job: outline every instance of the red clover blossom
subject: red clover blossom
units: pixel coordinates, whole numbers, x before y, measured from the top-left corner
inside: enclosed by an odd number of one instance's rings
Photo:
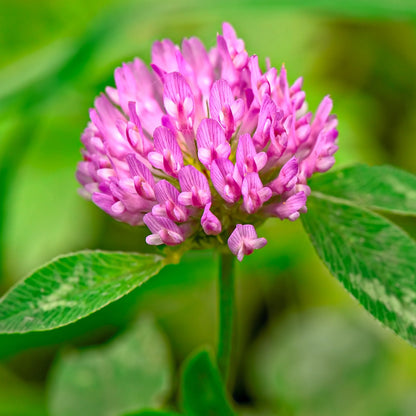
[[[150,245],[178,245],[187,240],[191,246],[214,246],[228,241],[229,249],[240,259],[266,244],[266,239],[257,237],[255,227],[270,216],[295,221],[306,208],[306,201],[310,191],[306,180],[315,172],[323,172],[332,167],[337,149],[337,118],[331,114],[332,102],[328,95],[323,99],[314,116],[307,110],[301,77],[289,86],[284,65],[279,72],[267,62],[267,70],[263,73],[259,67],[257,55],[249,56],[231,25],[223,23],[223,35],[217,35],[217,45],[208,52],[198,38],[184,39],[181,49],[168,40],[153,43],[151,70],[138,58],[115,69],[115,88],[110,87],[94,101],[95,108],[90,110],[91,120],[82,135],[83,161],[78,164],[77,179],[83,186],[81,193],[116,219],[134,226],[145,224],[152,233],[145,240]]]

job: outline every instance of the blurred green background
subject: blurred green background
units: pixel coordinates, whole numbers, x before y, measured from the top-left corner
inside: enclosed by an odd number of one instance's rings
[[[293,1],[185,1],[167,2],[98,0],[49,1],[48,0],[0,2],[0,294],[34,268],[57,255],[86,248],[140,251],[152,251],[144,244],[145,230],[117,223],[78,195],[74,172],[80,157],[80,134],[86,125],[93,98],[113,83],[114,68],[138,55],[149,64],[151,43],[167,36],[179,44],[183,37],[199,36],[208,48],[214,45],[223,20],[233,24],[250,54],[258,54],[261,63],[269,56],[273,66],[286,65],[290,82],[303,75],[308,104],[314,111],[323,95],[331,94],[339,121],[339,147],[337,167],[349,163],[392,164],[416,173],[416,3],[412,0]],[[416,415],[416,351],[372,319],[337,283],[320,263],[299,222],[293,223],[269,220],[258,232],[269,240],[268,246],[246,259],[238,268],[238,345],[233,364],[233,394],[242,415]],[[103,343],[132,326],[137,316],[151,315],[152,328],[163,332],[171,371],[177,371],[183,359],[200,344],[215,345],[216,317],[216,258],[211,251],[187,254],[179,266],[170,266],[146,285],[87,319],[53,332],[0,336],[0,416],[60,415],[56,402],[66,398],[60,373],[76,349],[82,352],[89,346]],[[175,377],[168,393],[164,390],[164,402],[173,403],[178,393]],[[400,219],[402,226],[416,237],[415,221]],[[91,410],[86,416],[100,415]]]

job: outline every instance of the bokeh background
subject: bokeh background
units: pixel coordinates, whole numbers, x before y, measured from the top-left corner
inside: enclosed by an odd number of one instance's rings
[[[152,42],[168,37],[179,43],[183,37],[199,36],[207,47],[213,46],[223,21],[233,24],[250,54],[257,54],[262,62],[269,56],[273,66],[286,65],[290,82],[303,75],[308,104],[314,111],[323,95],[331,94],[339,120],[339,147],[337,166],[358,162],[374,164],[390,163],[416,174],[416,4],[413,0],[289,1],[152,1],[88,0],[54,1],[0,0],[0,294],[37,266],[57,255],[87,248],[139,251],[152,251],[144,245],[145,230],[119,224],[78,195],[74,172],[80,157],[80,134],[86,125],[94,97],[113,82],[114,67],[137,56],[149,63]],[[242,415],[416,415],[416,351],[370,317],[341,287],[319,261],[299,221],[292,223],[275,220],[266,222],[258,232],[269,240],[268,246],[246,259],[238,268],[238,344],[233,364],[233,394]],[[53,332],[0,336],[0,416],[60,415],[56,395],[64,402],[67,396],[59,388],[61,368],[72,354],[106,342],[132,326],[138,316],[148,315],[164,335],[172,374],[176,374],[184,358],[200,344],[216,345],[216,258],[213,252],[188,253],[179,266],[171,266],[135,292],[90,317]],[[415,237],[415,221],[393,218]],[[175,402],[178,392],[174,375],[167,402]]]

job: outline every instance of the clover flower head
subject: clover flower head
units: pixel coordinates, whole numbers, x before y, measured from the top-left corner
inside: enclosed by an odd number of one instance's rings
[[[270,216],[295,221],[306,208],[307,196],[311,193],[306,181],[314,172],[323,172],[332,167],[337,149],[337,118],[331,114],[332,102],[328,95],[323,99],[314,115],[307,110],[301,77],[289,86],[284,65],[279,71],[267,62],[266,72],[261,71],[256,55],[249,56],[242,41],[229,23],[223,23],[223,34],[217,36],[217,45],[208,51],[197,37],[183,40],[181,48],[166,39],[153,44],[150,69],[138,58],[115,69],[115,88],[109,87],[97,98],[90,112],[90,121],[82,135],[83,161],[78,164],[77,177],[82,186],[81,193],[114,218],[134,226],[145,224],[151,233],[145,240],[150,245],[178,245],[187,241],[194,246],[207,246],[228,242],[229,249],[240,259],[266,244],[266,239],[257,237],[255,228]]]

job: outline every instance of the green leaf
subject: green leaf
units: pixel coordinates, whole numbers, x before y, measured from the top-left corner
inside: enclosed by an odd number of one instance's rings
[[[366,210],[320,194],[318,199],[314,194],[308,198],[308,212],[302,216],[303,224],[317,252],[330,271],[359,302],[375,317],[413,345],[416,346],[416,243],[407,234],[394,224],[379,215]]]
[[[135,254],[97,251],[85,251],[60,257],[40,268],[16,285],[0,299],[0,333],[21,333],[54,329],[69,324],[89,315],[110,303],[124,296],[156,274],[163,266],[162,257],[154,255]]]
[[[212,360],[208,352],[204,350],[191,357],[186,363],[182,380],[182,392],[183,408],[186,415],[193,416],[231,416],[235,415],[226,397],[225,389],[218,370],[214,365]]]
[[[316,196],[320,193],[342,199],[345,201],[352,201],[357,205],[380,210],[406,215],[416,215],[416,177],[410,173],[391,166],[377,166],[373,167],[359,164],[336,171],[313,177],[308,183]]]
[[[152,319],[141,319],[132,330],[116,338],[107,345],[82,351],[74,352],[62,358],[56,365],[52,372],[50,383],[50,410],[52,416],[72,416],[77,415],[100,416],[113,416],[143,408],[159,407],[165,402],[169,395],[172,387],[172,362],[169,350],[165,338],[156,327]]]

